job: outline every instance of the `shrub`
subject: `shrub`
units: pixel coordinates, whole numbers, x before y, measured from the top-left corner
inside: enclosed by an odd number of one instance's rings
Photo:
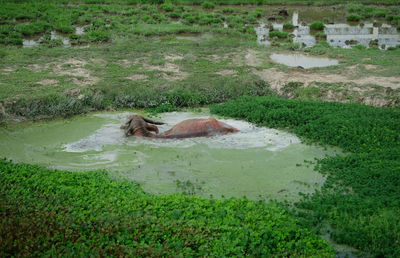
[[[356,14],[349,14],[351,15],[347,15],[346,18],[348,21],[359,21],[361,18],[361,16]]]
[[[178,10],[176,10],[174,11],[169,13],[169,17],[177,19],[177,18],[181,18],[182,14],[182,12]]]
[[[59,23],[55,25],[56,32],[57,31],[63,33],[71,33],[75,31],[73,27],[70,24],[66,23]]]
[[[292,23],[284,23],[283,25],[283,29],[286,30],[293,30],[294,26]]]
[[[88,39],[89,42],[106,42],[110,41],[111,37],[110,36],[110,32],[101,30],[92,30],[94,31],[90,31],[84,34],[84,37]]]
[[[215,8],[215,4],[212,2],[206,1],[202,3],[202,7],[205,9],[213,9]]]
[[[10,44],[11,45],[21,45],[23,44],[22,35],[21,33],[14,30],[13,26],[7,25],[0,25],[0,44],[4,44],[6,45]]]
[[[184,15],[184,23],[188,24],[192,24],[195,23],[198,18],[198,17],[195,16],[191,14],[187,14],[189,15]]]
[[[374,12],[373,16],[378,18],[383,17],[385,17],[387,14],[388,13],[384,10],[378,10]]]
[[[232,8],[225,8],[221,11],[226,14],[230,14],[234,12],[234,9]]]
[[[250,15],[256,18],[261,18],[262,14],[262,11],[260,10],[256,10],[258,11],[252,12],[251,11]]]
[[[333,48],[325,41],[321,41],[317,43],[317,44],[310,48],[308,48],[304,51],[317,55],[322,55],[326,53],[327,53],[328,49],[329,50]]]
[[[28,36],[37,34],[42,33],[51,29],[53,27],[48,23],[40,21],[37,21],[35,22],[30,23],[26,24],[18,24],[16,27],[16,31]]]
[[[160,8],[167,12],[172,12],[174,9],[174,5],[169,2],[167,2],[162,4],[161,3]]]
[[[325,27],[324,23],[317,21],[315,22],[310,25],[310,29],[313,30],[323,30]]]
[[[315,36],[317,38],[322,39],[326,39],[327,35],[323,32],[320,31],[316,33]]]
[[[275,37],[283,39],[281,38],[287,38],[288,36],[288,32],[278,31],[270,31],[269,33],[269,37],[273,38]]]
[[[246,20],[247,20],[247,23],[255,24],[257,21],[256,17],[252,16],[254,15],[249,15]]]

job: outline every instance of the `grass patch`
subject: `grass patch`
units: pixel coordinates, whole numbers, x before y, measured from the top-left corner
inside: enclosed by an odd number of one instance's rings
[[[213,9],[215,8],[215,4],[213,2],[205,1],[202,3],[202,7],[205,9]]]
[[[346,18],[349,22],[350,21],[356,22],[361,20],[361,16],[356,14],[350,14],[346,16]]]
[[[330,50],[333,48],[325,41],[321,41],[317,43],[317,44],[310,48],[305,49],[305,52],[309,52],[309,53],[317,55],[321,55],[325,54]]]
[[[291,23],[284,23],[283,25],[283,29],[286,30],[290,31],[294,29],[294,25]]]
[[[327,36],[324,32],[320,31],[316,33],[315,36],[316,38],[322,40],[326,40]]]
[[[277,37],[275,38],[283,39],[288,37],[288,32],[282,31],[270,31],[269,33],[269,37],[272,38]]]
[[[329,257],[333,255],[333,251],[324,240],[299,227],[294,219],[276,205],[239,199],[203,199],[180,194],[158,196],[144,193],[136,183],[124,181],[112,181],[105,172],[95,171],[81,173],[49,170],[38,166],[19,164],[1,160],[0,165],[0,222],[0,252],[1,256],[27,255],[42,256],[169,256],[258,256],[269,255]]]
[[[320,172],[329,175],[322,189],[314,194],[308,196],[301,202],[297,204],[300,209],[298,216],[303,217],[306,225],[317,230],[326,220],[333,226],[334,230],[331,235],[335,241],[353,246],[366,252],[378,256],[387,256],[396,257],[400,252],[399,244],[400,212],[400,161],[397,156],[400,151],[400,111],[396,109],[385,109],[353,104],[310,102],[269,97],[243,97],[225,104],[211,107],[211,111],[218,114],[244,119],[259,125],[277,128],[288,128],[298,135],[307,139],[330,145],[337,146],[350,153],[345,156],[328,157],[319,161],[317,167]]]
[[[310,29],[313,30],[319,31],[317,30],[323,30],[325,27],[324,23],[319,21],[315,21],[317,22],[312,22],[314,23],[310,24]]]

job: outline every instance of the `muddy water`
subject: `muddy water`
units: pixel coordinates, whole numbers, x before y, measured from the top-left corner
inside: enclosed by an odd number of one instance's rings
[[[0,130],[0,155],[21,162],[38,163],[53,168],[76,171],[81,170],[106,169],[114,175],[136,180],[141,184],[145,191],[156,193],[184,192],[207,197],[211,196],[239,197],[246,196],[251,199],[262,199],[297,200],[299,192],[309,193],[322,184],[326,178],[313,170],[313,166],[303,161],[321,157],[328,153],[333,154],[334,150],[324,150],[320,147],[303,145],[296,136],[279,130],[257,127],[243,121],[219,119],[239,129],[240,133],[208,138],[177,139],[152,139],[136,137],[125,138],[120,127],[130,113],[97,113],[64,120],[24,124]],[[163,132],[182,120],[198,117],[209,117],[208,112],[198,113],[167,113],[160,115],[157,119],[168,123],[158,128]]]
[[[310,68],[319,67],[325,67],[329,66],[338,65],[338,60],[326,58],[316,57],[312,57],[300,54],[272,54],[270,57],[272,60],[278,63],[283,64],[287,66],[294,67],[301,67],[306,69]]]

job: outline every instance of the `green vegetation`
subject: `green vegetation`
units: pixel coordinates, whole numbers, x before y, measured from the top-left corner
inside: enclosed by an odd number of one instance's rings
[[[269,33],[269,37],[274,38],[274,37],[279,38],[281,39],[289,37],[288,36],[288,32],[283,31],[279,31],[275,30],[274,31],[270,31]]]
[[[316,33],[315,36],[317,39],[326,39],[327,35],[323,32],[320,31]]]
[[[361,4],[377,4],[376,0],[311,0],[214,0],[212,2],[218,5],[265,5],[286,4],[309,5],[321,5],[321,6],[337,4],[346,4],[350,3]],[[161,4],[165,1],[161,0],[70,0],[68,1],[61,1],[64,3],[70,2],[75,3],[98,4]],[[175,3],[191,5],[200,5],[205,2],[210,2],[207,0],[171,0],[167,2]],[[380,0],[379,3],[389,5],[399,4],[399,0]],[[53,3],[60,3],[56,0],[40,0],[40,2]],[[11,2],[20,3],[20,0],[1,0],[4,2]],[[32,0],[26,0],[29,2],[39,2]]]
[[[312,22],[314,23],[310,24],[310,29],[313,30],[322,30],[326,27],[325,26],[323,22],[315,21],[317,22]]]
[[[206,9],[213,9],[215,8],[215,4],[212,2],[205,1],[202,3],[202,7]]]
[[[312,47],[306,49],[305,52],[308,52],[315,55],[321,55],[325,54],[329,51],[333,49],[326,41],[321,41]]]
[[[80,45],[90,43],[102,43],[111,41],[111,34],[114,38],[123,37],[134,32],[142,35],[160,35],[174,33],[183,33],[205,31],[220,33],[224,21],[228,22],[230,28],[229,33],[235,33],[246,34],[254,36],[254,29],[245,23],[254,23],[262,16],[259,10],[251,13],[247,16],[228,8],[228,13],[220,10],[213,10],[215,6],[212,2],[203,2],[203,9],[175,5],[169,1],[160,5],[154,5],[144,4],[139,6],[107,5],[72,5],[66,8],[61,4],[40,4],[29,3],[19,4],[5,3],[0,11],[0,17],[3,22],[0,26],[0,43],[7,45],[8,44],[20,45],[23,36],[42,35],[53,30],[64,34],[71,39],[72,45]],[[76,28],[84,25],[85,33],[81,35],[74,34]],[[177,25],[176,19],[181,19]]]
[[[374,80],[362,85],[340,82],[291,82],[283,84],[280,93],[271,89],[268,82],[271,72],[288,75],[289,68],[269,62],[271,53],[297,51],[339,59],[339,66],[307,70],[308,74],[340,76],[355,80],[369,76],[397,78],[400,74],[400,52],[397,46],[381,52],[373,41],[370,48],[358,45],[351,49],[334,48],[324,41],[323,22],[315,22],[311,26],[320,42],[308,49],[292,43],[288,33],[294,26],[285,19],[284,32],[272,31],[268,34],[273,39],[271,48],[257,45],[254,24],[264,17],[284,18],[276,15],[277,8],[269,6],[226,6],[222,4],[265,4],[264,0],[245,1],[241,0],[191,1],[81,0],[67,6],[65,1],[43,0],[39,1],[1,1],[0,16],[0,122],[16,119],[35,119],[74,115],[95,110],[130,108],[145,108],[153,113],[177,110],[182,107],[196,107],[224,102],[248,95],[235,101],[213,107],[213,111],[225,115],[247,119],[260,125],[289,129],[308,140],[337,146],[350,153],[343,156],[327,158],[317,162],[319,171],[329,176],[322,190],[304,198],[290,215],[275,205],[241,200],[207,200],[180,195],[156,196],[143,193],[134,183],[111,181],[104,172],[73,173],[47,170],[41,167],[0,161],[0,214],[1,255],[71,255],[192,256],[201,255],[218,256],[259,256],[266,252],[278,256],[331,256],[332,252],[325,243],[312,235],[327,224],[333,226],[332,239],[376,256],[400,256],[399,188],[399,110],[390,108],[381,109],[359,105],[286,100],[270,97],[254,97],[275,94],[303,100],[317,100],[331,94],[341,93],[341,101],[365,101],[381,95],[387,106],[399,106],[400,89],[374,85]],[[380,6],[346,5],[350,13],[359,20],[389,22],[400,29],[400,8],[396,6]],[[39,47],[21,48],[23,38],[41,38]],[[290,1],[284,3],[309,4],[348,3],[344,0],[320,1]],[[50,37],[55,30],[70,40],[72,47],[62,47],[62,40]],[[193,186],[184,181],[176,184],[190,192]],[[321,16],[308,18],[307,22],[317,20],[330,22]],[[347,92],[349,87],[359,87],[358,95]],[[384,0],[382,4],[400,3],[398,0]],[[84,28],[84,34],[75,33],[75,28]],[[282,0],[271,0],[268,4],[280,4]],[[292,217],[296,215],[301,223],[300,227]],[[362,0],[356,2],[375,3],[371,0]]]
[[[294,219],[276,205],[242,199],[203,199],[180,194],[159,196],[144,193],[137,184],[132,182],[111,180],[105,172],[94,171],[81,173],[49,170],[38,166],[19,164],[1,160],[0,165],[0,236],[2,240],[0,244],[0,256],[7,256],[137,256],[261,256],[265,255],[333,257],[333,251],[325,241],[299,227]]]
[[[352,21],[358,21],[362,19],[372,19],[370,18],[379,19],[384,19],[388,22],[394,25],[397,25],[397,23],[400,19],[400,8],[397,6],[390,7],[388,8],[371,6],[355,5],[349,5],[348,10],[353,13],[347,16],[347,20]]]
[[[317,229],[327,221],[334,229],[330,236],[337,242],[350,245],[377,256],[386,256],[397,257],[400,253],[399,243],[400,239],[400,202],[400,161],[398,157],[400,150],[400,111],[396,109],[384,109],[354,104],[312,102],[282,99],[273,97],[244,97],[211,108],[217,114],[248,120],[259,125],[277,128],[288,128],[299,136],[325,144],[341,147],[345,151],[350,153],[343,156],[330,157],[320,160],[317,167],[320,172],[329,175],[322,189],[313,195],[306,196],[305,200],[297,204],[300,209],[296,215],[303,218],[306,226]]]
[[[292,23],[284,23],[283,25],[283,29],[286,30],[293,30],[294,26]]]
[[[348,21],[359,21],[361,18],[361,16],[356,14],[350,14],[346,17]]]

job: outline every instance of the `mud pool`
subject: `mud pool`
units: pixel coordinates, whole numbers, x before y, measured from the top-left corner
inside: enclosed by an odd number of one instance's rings
[[[308,163],[328,154],[334,154],[336,150],[325,150],[320,147],[302,144],[296,136],[282,131],[261,127],[256,127],[247,122],[228,119],[218,119],[239,129],[239,133],[208,138],[177,139],[154,139],[135,137],[124,137],[123,132],[119,127],[124,123],[131,112],[114,112],[110,113],[98,113],[66,119],[14,125],[0,131],[0,156],[9,158],[18,162],[38,163],[52,168],[76,171],[100,169],[106,169],[114,176],[127,178],[138,181],[146,192],[163,193],[183,192],[208,197],[240,197],[245,196],[250,199],[262,199],[297,200],[299,192],[308,193],[312,192],[324,183],[325,177],[313,170],[313,164]],[[168,123],[159,127],[161,133],[181,121],[190,118],[211,117],[207,110],[197,113],[186,112],[174,113],[165,113],[153,118]]]

